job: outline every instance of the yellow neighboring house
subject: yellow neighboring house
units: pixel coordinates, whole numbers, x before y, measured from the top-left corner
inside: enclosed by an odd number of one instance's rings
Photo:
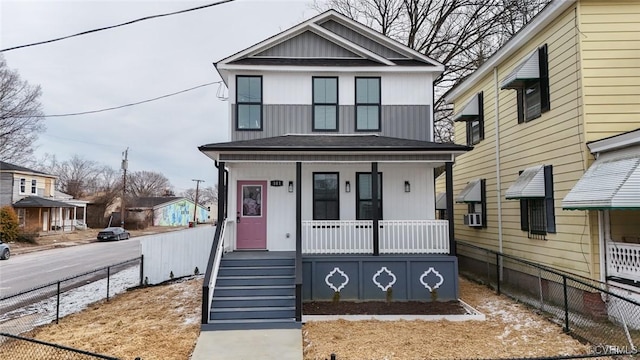
[[[640,276],[640,1],[555,0],[472,74],[445,95],[446,100],[454,105],[456,143],[475,146],[473,150],[458,157],[453,169],[455,205],[455,235],[457,239],[599,281],[613,281],[633,286]],[[474,262],[474,255],[460,250],[460,261]],[[443,181],[436,186],[444,189]]]

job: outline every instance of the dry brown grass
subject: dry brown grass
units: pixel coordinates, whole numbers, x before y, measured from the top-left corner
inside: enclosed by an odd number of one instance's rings
[[[589,347],[562,333],[560,327],[533,313],[523,306],[495,294],[483,286],[460,279],[461,298],[487,315],[487,321],[452,322],[400,321],[396,322],[362,321],[310,322],[303,326],[304,359],[326,359],[334,352],[340,360],[359,359],[404,359],[524,357],[587,353]],[[111,301],[94,304],[84,311],[61,319],[59,325],[51,324],[39,328],[26,335],[37,339],[130,360],[140,357],[145,360],[188,359],[195,345],[199,333],[201,278],[168,285],[134,290],[115,297]],[[39,359],[35,357],[19,358],[17,352],[9,353],[7,347],[0,346],[0,359]]]
[[[486,287],[460,279],[461,299],[487,315],[487,321],[450,322],[446,321],[400,321],[396,322],[368,321],[349,322],[344,320],[332,322],[310,322],[303,326],[304,352],[304,360],[327,359],[334,352],[340,360],[359,359],[427,359],[450,358],[492,358],[546,356],[565,354],[583,354],[588,352],[589,347],[563,333],[560,327],[533,313],[523,306],[496,295]]]
[[[59,324],[50,324],[34,330],[25,336],[44,341],[129,360],[139,357],[145,360],[186,360],[192,352],[199,334],[200,320],[200,303],[202,287],[202,279],[196,279],[163,286],[151,287],[128,292],[120,295],[107,302],[100,302],[79,313],[62,318]],[[5,353],[0,346],[0,359],[15,359],[24,349],[15,348],[13,353]],[[29,346],[27,343],[19,346]]]

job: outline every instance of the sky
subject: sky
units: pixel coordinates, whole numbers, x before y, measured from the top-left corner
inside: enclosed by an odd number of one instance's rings
[[[312,0],[238,0],[192,12],[139,22],[134,24],[47,44],[2,52],[9,67],[18,71],[22,79],[42,89],[41,101],[45,115],[63,114],[103,109],[146,100],[212,82],[221,80],[212,64],[316,15]],[[128,171],[148,170],[162,173],[170,180],[176,193],[195,187],[194,179],[205,180],[200,186],[213,186],[217,181],[217,172],[213,161],[198,151],[197,147],[204,144],[229,141],[229,103],[218,98],[219,91],[227,91],[223,85],[214,84],[178,95],[145,104],[94,114],[66,117],[49,117],[45,119],[46,131],[39,136],[35,156],[39,159],[46,153],[55,155],[60,162],[77,155],[119,170],[123,152],[128,148]],[[212,3],[217,1],[138,0],[84,1],[64,1],[0,0],[0,47],[4,48],[41,41],[124,22],[147,16],[181,10]]]

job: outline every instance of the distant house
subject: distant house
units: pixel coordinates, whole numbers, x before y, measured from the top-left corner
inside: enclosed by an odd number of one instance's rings
[[[12,205],[16,211],[20,226],[24,228],[35,229],[39,231],[62,230],[69,230],[85,226],[83,219],[86,219],[86,202],[75,200],[72,196],[56,191],[55,186],[56,176],[24,167],[0,161],[0,206]],[[82,214],[82,220],[78,220],[78,215]]]
[[[194,221],[194,215],[195,203],[187,198],[181,197],[139,197],[127,205],[126,221],[144,221],[146,225],[161,226],[187,226],[190,222]],[[206,222],[209,216],[209,212],[205,206],[198,204],[196,215],[196,222]]]

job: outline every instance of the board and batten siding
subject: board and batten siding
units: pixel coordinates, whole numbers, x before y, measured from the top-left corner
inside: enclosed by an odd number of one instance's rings
[[[376,133],[384,136],[429,141],[431,137],[432,123],[431,119],[433,94],[432,89],[432,78],[430,74],[385,74],[367,73],[359,74],[313,73],[294,73],[270,72],[262,75],[263,83],[263,131],[236,131],[235,81],[233,77],[229,84],[231,124],[231,141],[253,139],[293,134],[313,134],[312,127],[312,76],[338,76],[339,116],[337,133],[348,134],[356,133],[355,128],[355,76],[381,76],[381,131]]]
[[[498,203],[496,169],[495,106],[496,88],[498,93],[500,164],[501,177],[500,192],[502,212],[502,236],[504,253],[585,276],[597,278],[599,270],[597,232],[593,233],[591,223],[595,217],[584,211],[563,211],[561,205],[562,200],[580,178],[590,162],[585,145],[582,106],[582,87],[580,71],[579,31],[576,26],[576,6],[567,10],[518,51],[498,66],[498,87],[491,72],[475,86],[456,100],[455,106],[461,106],[480,90],[484,92],[485,139],[475,146],[471,152],[458,156],[453,171],[455,197],[463,189],[467,182],[480,178],[486,179],[487,211],[487,229],[466,227],[462,222],[462,214],[467,212],[467,204],[455,204],[455,231],[457,239],[493,249],[498,250]],[[520,170],[537,165],[553,165],[556,234],[547,234],[546,240],[528,239],[528,234],[520,229],[520,204],[518,200],[507,200],[503,197],[506,191],[517,179]],[[521,61],[543,44],[548,44],[548,50],[551,110],[538,118],[526,123],[518,124],[516,90],[499,90],[500,83]],[[455,128],[457,143],[463,143],[465,138],[465,123],[456,123]]]
[[[581,48],[586,134],[586,141],[597,140],[640,128],[640,44],[640,2],[633,0],[625,1],[621,0],[605,1],[582,0],[579,7],[580,44]]]
[[[297,58],[361,58],[360,56],[310,31],[306,31],[281,43],[254,55],[256,57],[274,57]]]
[[[295,178],[295,163],[259,165],[254,163],[231,164],[228,213],[237,214],[237,181],[267,181],[267,249],[275,251],[288,251],[295,250],[296,211],[295,192],[288,193],[288,182],[293,180],[295,189],[298,185]],[[379,163],[378,170],[382,174],[383,196],[383,216],[385,220],[422,220],[435,218],[435,210],[433,167],[427,164],[401,164]],[[317,172],[339,172],[340,220],[354,220],[356,216],[356,172],[371,172],[371,165],[367,163],[328,163],[306,164],[302,163],[302,220],[313,220],[312,173]],[[283,180],[283,186],[279,187],[270,186],[270,180]],[[404,181],[410,181],[411,192],[404,192]],[[345,189],[345,181],[350,181],[351,191],[347,193]],[[230,225],[235,227],[235,216],[229,216]]]

